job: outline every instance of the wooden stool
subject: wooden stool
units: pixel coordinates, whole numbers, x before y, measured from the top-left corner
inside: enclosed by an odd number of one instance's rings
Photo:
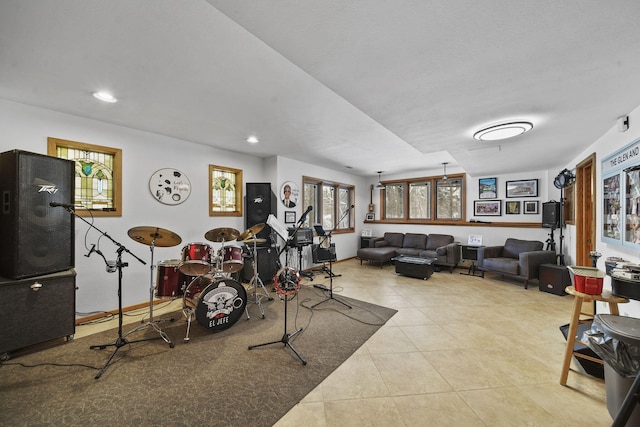
[[[581,312],[583,301],[600,301],[608,303],[611,315],[619,315],[618,304],[630,302],[627,298],[612,295],[610,291],[603,291],[601,295],[594,295],[582,293],[575,290],[573,286],[569,286],[565,288],[565,292],[575,297],[574,306],[567,337],[567,343],[561,375],[560,382],[561,385],[566,385],[572,356],[580,357],[598,363],[603,364],[604,362],[600,359],[574,352],[574,346],[576,342],[576,336],[578,327],[580,320],[580,316],[588,314]],[[577,343],[585,344],[579,341]]]

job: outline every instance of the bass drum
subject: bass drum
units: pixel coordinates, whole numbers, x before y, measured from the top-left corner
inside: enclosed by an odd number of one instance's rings
[[[196,278],[189,284],[184,293],[183,300],[183,308],[195,311],[195,317],[200,325],[214,332],[225,330],[233,325],[243,315],[247,302],[247,294],[245,288],[238,282],[228,277],[217,277],[207,274]]]

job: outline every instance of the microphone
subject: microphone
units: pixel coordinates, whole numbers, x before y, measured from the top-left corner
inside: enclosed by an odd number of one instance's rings
[[[85,257],[90,257],[91,254],[96,251],[95,248],[96,248],[96,244],[92,244],[92,246],[88,254],[85,255]]]
[[[75,205],[73,204],[69,204],[54,202],[50,202],[50,206],[53,207],[58,207],[71,208],[71,209],[75,208]]]
[[[300,224],[304,223],[308,214],[314,208],[310,205],[305,211],[302,215],[298,222]]]

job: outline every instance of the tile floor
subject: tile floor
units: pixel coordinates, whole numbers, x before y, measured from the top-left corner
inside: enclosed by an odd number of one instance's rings
[[[342,275],[333,279],[335,297],[343,295],[397,309],[398,313],[338,369],[330,375],[278,422],[275,426],[418,426],[609,426],[612,420],[606,408],[604,382],[579,372],[579,366],[574,362],[566,387],[559,384],[565,340],[558,327],[569,322],[573,301],[571,296],[562,297],[539,291],[535,283],[525,290],[521,282],[507,280],[495,275],[488,275],[485,279],[460,274],[463,270],[437,272],[426,281],[395,275],[393,266],[378,267],[354,260],[334,263],[334,273]],[[96,325],[77,327],[76,338],[117,326],[117,319]],[[154,315],[181,308],[182,300],[154,308]],[[319,272],[314,281],[304,280],[305,284],[329,282]],[[124,323],[138,322],[141,317],[128,315]]]

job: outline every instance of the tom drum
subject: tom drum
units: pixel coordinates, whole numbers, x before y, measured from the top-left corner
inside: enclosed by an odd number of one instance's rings
[[[222,270],[226,273],[234,273],[240,271],[243,267],[244,263],[243,256],[243,251],[241,247],[233,246],[227,246],[223,248],[223,259]]]
[[[184,290],[188,283],[188,277],[180,271],[181,260],[166,260],[158,262],[157,269],[155,293],[156,297],[161,298],[171,298],[181,296],[183,295]]]
[[[180,271],[185,274],[191,276],[198,276],[206,273],[211,270],[212,258],[212,247],[205,243],[193,242],[188,244],[182,248],[182,262],[180,266]]]

